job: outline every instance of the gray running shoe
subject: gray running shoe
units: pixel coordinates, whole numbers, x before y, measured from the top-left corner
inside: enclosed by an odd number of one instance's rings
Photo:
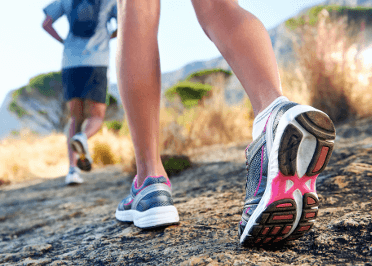
[[[90,171],[92,168],[92,159],[89,153],[87,139],[87,135],[81,132],[73,136],[71,140],[71,146],[74,151],[78,153],[79,157],[78,162],[77,160],[77,165],[81,170],[86,171]]]
[[[163,176],[155,177],[148,176],[145,180],[141,187],[137,188],[137,178],[135,178],[132,184],[130,195],[121,201],[116,211],[116,218],[121,221],[126,222],[133,222],[135,226],[145,229],[175,224],[179,222],[179,218],[177,210],[173,205],[172,195],[171,194],[171,185],[169,180]]]
[[[274,244],[283,240],[293,240],[299,238],[311,229],[318,212],[319,201],[316,192],[316,178],[325,168],[330,158],[334,146],[335,130],[333,123],[325,113],[309,106],[300,105],[290,102],[285,102],[277,105],[270,114],[265,127],[261,135],[246,148],[247,167],[246,196],[241,220],[239,226],[240,243],[244,245],[259,245]]]

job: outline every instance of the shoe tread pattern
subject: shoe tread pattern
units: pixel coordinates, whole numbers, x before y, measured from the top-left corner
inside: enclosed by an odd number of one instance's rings
[[[274,202],[268,206],[264,212],[257,218],[256,223],[251,229],[246,238],[243,244],[247,246],[253,245],[257,246],[264,245],[268,245],[275,244],[282,241],[292,228],[294,223],[296,219],[296,201],[289,199],[283,199],[278,201]]]
[[[79,159],[78,157],[77,164],[78,168],[84,171],[91,171],[92,167],[91,163],[90,162],[85,156],[85,152],[84,147],[80,141],[76,140],[75,142],[74,140],[71,146],[74,151],[78,153],[80,152],[76,146],[77,144],[79,147],[79,149],[84,153],[79,154]]]
[[[313,227],[314,221],[318,214],[319,200],[313,195],[307,192],[303,197],[303,209],[299,223],[293,232],[289,235],[287,234],[291,231],[296,219],[297,214],[296,210],[297,206],[295,201],[291,199],[284,199],[274,202],[270,205],[265,210],[256,221],[257,224],[252,227],[243,245],[248,246],[253,246],[275,245],[300,238],[309,231]]]
[[[303,209],[301,218],[296,228],[292,233],[286,240],[286,241],[290,241],[295,240],[303,236],[308,232],[310,231],[314,224],[314,220],[317,218],[318,212],[319,201],[318,198],[313,195],[309,193],[305,193],[303,197]]]
[[[77,161],[77,165],[79,168],[80,169],[84,171],[91,171],[92,167],[91,163],[90,162],[87,158],[83,157],[80,157]]]

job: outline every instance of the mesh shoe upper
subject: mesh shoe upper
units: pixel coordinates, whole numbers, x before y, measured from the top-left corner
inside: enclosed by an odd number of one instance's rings
[[[118,207],[118,211],[125,211],[133,209],[141,212],[155,207],[168,206],[172,206],[173,202],[171,194],[171,185],[168,179],[162,176],[157,177],[147,177],[141,187],[137,188],[137,179],[135,178],[132,184],[131,190],[129,195],[120,202]]]

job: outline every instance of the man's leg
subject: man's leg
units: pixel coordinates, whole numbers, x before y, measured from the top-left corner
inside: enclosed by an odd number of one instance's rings
[[[105,103],[101,103],[90,100],[84,100],[84,117],[86,117],[85,121],[86,123],[84,128],[77,134],[73,136],[71,144],[73,149],[80,155],[77,161],[77,165],[81,170],[86,171],[90,171],[92,167],[92,159],[89,152],[88,145],[88,139],[99,131],[103,123],[105,114],[106,107]]]
[[[106,108],[106,104],[104,103],[100,103],[89,100],[85,100],[85,104],[84,107],[87,113],[87,117],[85,123],[85,127],[83,131],[86,135],[88,139],[97,133],[100,129],[103,123],[105,115]]]
[[[137,179],[138,185],[141,185],[147,176],[167,176],[160,159],[159,144],[159,132],[160,98],[161,89],[160,82],[160,65],[158,43],[157,38],[160,13],[160,0],[144,0],[126,1],[118,0],[118,24],[119,28],[118,33],[117,67],[118,86],[124,106],[129,125],[132,138],[134,144],[137,168]]]
[[[71,142],[71,138],[77,133],[81,131],[81,127],[84,121],[84,103],[81,99],[75,98],[68,103],[70,110],[71,119],[70,117],[69,131],[67,143],[68,147],[68,151],[70,166],[75,167],[76,165],[76,154],[71,147],[70,142]]]
[[[255,115],[261,112],[277,98],[282,95],[279,75],[276,61],[270,38],[262,23],[252,14],[240,7],[237,1],[229,0],[192,0],[198,19],[203,29],[207,35],[214,43],[227,61],[240,81],[248,95],[252,104]]]

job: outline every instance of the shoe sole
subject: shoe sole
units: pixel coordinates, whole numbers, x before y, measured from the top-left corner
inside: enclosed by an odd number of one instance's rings
[[[71,181],[65,181],[65,184],[68,185],[75,185],[84,183],[84,181],[80,181],[72,180],[73,181],[69,180]]]
[[[269,172],[267,185],[263,197],[249,220],[239,241],[244,245],[266,245],[275,244],[282,241],[288,241],[300,238],[312,228],[318,213],[319,200],[316,193],[316,177],[324,170],[328,163],[334,146],[335,130],[333,123],[327,115],[320,111],[308,106],[295,106],[285,113],[279,123],[277,131],[277,136],[269,156]]]
[[[77,153],[78,153],[79,157],[77,161],[77,164],[78,168],[84,171],[91,171],[92,167],[91,163],[86,157],[86,152],[81,142],[77,140],[74,140],[71,144],[73,150]]]
[[[135,211],[137,210],[120,211],[116,210],[116,214],[115,215],[117,220],[124,222],[133,222],[135,226],[144,229],[149,229],[166,226],[179,223],[179,217],[177,209],[173,206],[165,206],[161,207],[155,207],[143,212]]]

